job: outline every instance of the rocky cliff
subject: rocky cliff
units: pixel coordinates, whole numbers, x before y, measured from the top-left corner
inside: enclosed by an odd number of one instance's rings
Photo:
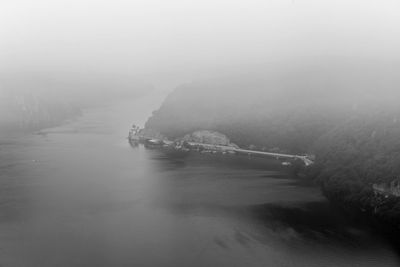
[[[74,105],[67,101],[61,99],[57,101],[51,100],[31,92],[5,92],[3,91],[0,97],[0,116],[1,134],[11,134],[17,132],[22,132],[34,130],[55,125],[66,119],[74,116],[80,114],[81,111],[78,105]]]

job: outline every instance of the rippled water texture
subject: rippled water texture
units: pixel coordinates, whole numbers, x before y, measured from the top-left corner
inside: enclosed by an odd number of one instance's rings
[[[367,228],[357,225],[329,205],[318,189],[292,178],[274,161],[260,161],[243,158],[208,155],[194,155],[181,159],[168,158],[161,151],[129,146],[126,136],[131,123],[143,123],[151,108],[144,99],[132,103],[126,102],[87,111],[79,119],[25,138],[2,140],[0,146],[0,266],[174,266],[346,266],[400,266],[397,250],[381,237]]]

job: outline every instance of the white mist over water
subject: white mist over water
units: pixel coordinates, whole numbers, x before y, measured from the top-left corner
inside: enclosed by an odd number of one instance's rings
[[[277,112],[304,102],[328,106],[337,111],[346,104],[346,108],[398,106],[400,58],[400,3],[395,0],[249,0],[169,0],[59,0],[1,0],[0,8],[0,265],[9,266],[240,266],[399,266],[398,249],[365,226],[355,223],[330,206],[318,188],[303,186],[272,162],[257,164],[238,158],[231,161],[220,158],[194,157],[185,161],[166,158],[160,151],[129,147],[126,139],[131,123],[143,125],[169,92],[182,83],[189,83],[194,92],[170,108],[188,105],[187,116],[201,99],[200,108],[212,113],[207,119],[221,113],[220,99],[226,100],[226,117],[246,122],[253,114],[271,115],[260,107],[275,107]],[[5,126],[25,132],[23,136],[2,137]],[[165,124],[183,124],[175,116]],[[35,135],[25,129],[39,131]]]
[[[48,0],[32,1],[22,0],[0,2],[0,95],[29,93],[39,98],[46,98],[57,105],[93,102],[98,98],[103,99],[132,97],[158,89],[169,91],[182,83],[214,79],[230,80],[244,84],[241,88],[219,88],[227,96],[234,90],[239,96],[246,94],[252,80],[262,78],[267,80],[258,85],[263,92],[263,96],[273,94],[276,89],[283,90],[280,83],[268,82],[278,77],[292,82],[290,86],[311,97],[314,91],[306,92],[313,85],[323,92],[354,97],[365,87],[374,87],[378,94],[391,96],[384,101],[398,97],[396,90],[398,83],[400,35],[398,10],[400,6],[397,1],[358,0],[346,1],[284,0],[254,1],[182,1],[136,0],[98,1],[86,0],[52,1]],[[0,111],[11,109],[0,98]],[[0,121],[19,120],[11,116],[0,116]]]

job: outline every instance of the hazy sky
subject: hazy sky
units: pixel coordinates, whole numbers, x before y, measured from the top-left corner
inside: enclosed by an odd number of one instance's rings
[[[240,68],[244,66],[287,61],[317,61],[323,58],[343,58],[351,60],[366,60],[375,59],[397,61],[400,57],[400,1],[380,0],[373,1],[365,0],[282,0],[270,1],[241,0],[201,0],[197,1],[183,0],[126,0],[0,0],[0,71],[4,73],[26,71],[118,72],[145,75],[189,76],[198,73],[210,73],[221,68]]]

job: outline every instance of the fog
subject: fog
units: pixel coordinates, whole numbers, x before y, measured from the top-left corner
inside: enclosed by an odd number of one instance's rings
[[[391,61],[399,59],[400,32],[398,12],[400,5],[397,1],[324,1],[297,0],[277,1],[181,1],[177,0],[167,1],[144,0],[140,1],[103,1],[76,0],[62,1],[41,0],[37,1],[5,0],[0,4],[1,44],[0,51],[2,72],[49,71],[122,73],[160,77],[169,74],[191,80],[200,74],[209,74],[221,68],[244,68],[257,64],[284,62],[318,61],[329,58],[341,58],[353,60],[368,60]]]
[[[68,0],[55,1],[3,0],[0,4],[0,87],[3,96],[18,90],[36,92],[47,95],[54,94],[56,99],[65,97],[66,92],[75,97],[101,95],[125,96],[127,92],[134,92],[134,95],[154,90],[171,91],[179,84],[201,80],[220,79],[240,81],[241,77],[247,81],[257,77],[273,76],[290,77],[293,84],[305,77],[330,77],[320,89],[349,88],[348,79],[352,80],[350,85],[390,84],[392,89],[396,87],[392,82],[399,68],[400,22],[398,1],[319,1],[315,0],[253,1],[182,1],[176,0],[166,1],[146,0],[130,1],[116,0],[112,1]],[[264,92],[273,89],[270,83],[258,85]],[[341,81],[336,87],[331,84],[337,80]]]
[[[399,226],[400,222],[400,0],[0,0],[0,267],[27,266],[56,267],[121,266],[161,267],[200,266],[276,266],[297,267],[400,266]]]

